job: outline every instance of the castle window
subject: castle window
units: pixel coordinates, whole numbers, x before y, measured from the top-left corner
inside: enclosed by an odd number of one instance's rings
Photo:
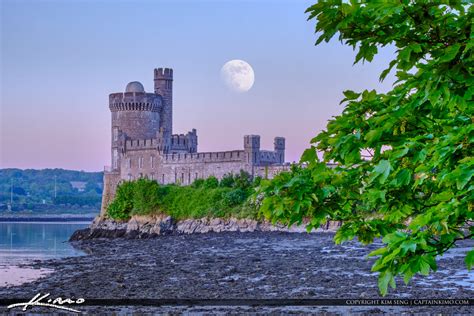
[[[118,141],[118,129],[119,128],[115,127],[113,129],[113,141]]]
[[[154,173],[151,173],[150,175],[150,179],[152,180],[156,180],[154,179],[155,177]]]
[[[192,183],[191,182],[191,173],[189,173],[188,176],[188,184]]]
[[[165,176],[166,175],[162,174],[162,184],[166,183],[165,182]]]
[[[139,157],[138,160],[138,166],[139,168],[143,168],[143,157]]]
[[[154,168],[154,156],[150,156],[150,167],[153,168]]]
[[[195,173],[195,179],[199,178],[198,177],[198,173]]]
[[[117,169],[118,167],[118,153],[117,149],[114,149],[113,152],[113,169]]]
[[[182,173],[181,178],[181,184],[184,184],[184,173]]]
[[[130,157],[127,161],[127,167],[130,168],[131,168],[131,159]]]

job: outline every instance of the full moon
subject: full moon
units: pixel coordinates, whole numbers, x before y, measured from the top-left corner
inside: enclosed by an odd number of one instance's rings
[[[254,83],[255,76],[252,67],[246,62],[242,60],[231,60],[224,64],[221,70],[221,75],[224,81],[228,87],[235,91],[240,92],[245,92],[251,89]]]

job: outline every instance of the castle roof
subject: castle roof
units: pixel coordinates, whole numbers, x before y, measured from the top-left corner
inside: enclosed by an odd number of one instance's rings
[[[139,82],[137,81],[133,81],[129,83],[128,83],[126,87],[125,92],[145,92],[143,85]]]

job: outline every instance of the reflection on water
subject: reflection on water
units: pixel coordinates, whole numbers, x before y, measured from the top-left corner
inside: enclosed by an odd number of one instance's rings
[[[0,222],[0,281],[0,286],[19,284],[23,282],[31,281],[45,274],[47,271],[29,269],[25,267],[19,268],[17,264],[27,264],[33,260],[40,260],[70,256],[75,256],[82,255],[82,252],[70,246],[67,241],[75,230],[87,227],[90,223],[84,222],[79,223],[63,222],[13,222],[9,223]]]

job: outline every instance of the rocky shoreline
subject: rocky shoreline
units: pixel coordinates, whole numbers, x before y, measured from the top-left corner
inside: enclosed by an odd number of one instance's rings
[[[163,215],[141,216],[134,215],[128,222],[123,222],[106,219],[96,218],[89,228],[76,231],[71,237],[70,241],[88,240],[99,238],[116,238],[141,239],[152,238],[165,235],[182,235],[214,232],[218,233],[223,232],[282,232],[303,233],[307,232],[304,224],[289,227],[279,224],[275,224],[265,221],[258,221],[250,219],[239,219],[233,218],[225,219],[219,218],[187,219],[178,221],[169,216]],[[340,226],[341,222],[328,222],[327,224],[311,232],[335,232]]]
[[[286,306],[220,305],[218,300],[235,299],[303,299],[382,299],[377,289],[377,274],[370,271],[373,260],[366,257],[369,252],[381,246],[381,242],[365,247],[354,241],[334,246],[333,233],[316,233],[312,234],[277,232],[223,232],[202,234],[162,235],[158,238],[136,239],[119,238],[113,239],[101,238],[72,242],[73,246],[83,251],[88,255],[60,259],[36,261],[31,268],[54,270],[51,274],[30,283],[0,289],[0,299],[30,299],[37,293],[51,293],[52,297],[83,298],[90,304],[77,307],[82,312],[88,314],[178,314],[184,313],[233,315],[278,314],[321,314],[328,315],[351,314],[445,314],[472,315],[473,306]],[[391,290],[385,299],[457,299],[474,297],[474,289],[472,283],[472,272],[468,272],[463,261],[465,254],[473,245],[473,241],[464,241],[439,260],[439,270],[428,277],[415,276],[408,286],[397,277],[397,288]],[[158,306],[136,305],[131,306],[115,305],[90,305],[92,299],[134,300],[151,299],[177,300],[184,299],[211,299],[217,301],[216,306],[174,305]],[[32,312],[49,314],[54,310],[36,308]],[[0,314],[7,313],[5,306],[0,306]]]

